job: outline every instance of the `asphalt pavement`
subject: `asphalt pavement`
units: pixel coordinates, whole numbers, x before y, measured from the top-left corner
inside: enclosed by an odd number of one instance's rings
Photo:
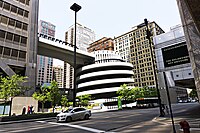
[[[198,103],[183,103],[181,104],[173,104],[172,106],[172,110],[174,106],[175,107],[173,111],[174,121],[176,132],[177,133],[183,133],[183,129],[182,131],[180,124],[180,121],[185,120],[188,122],[191,128],[190,127],[190,132],[193,133],[200,133],[200,104]],[[139,123],[133,125],[129,125],[125,127],[118,129],[111,130],[113,131],[111,132],[130,133],[170,133],[174,133],[173,131],[171,119],[170,115],[166,115],[165,117],[156,117],[153,119],[152,120]],[[106,109],[96,110],[92,110],[92,113],[99,113],[107,111],[117,111],[117,108],[113,108],[111,109]],[[9,124],[22,122],[27,121],[36,121],[36,119],[32,120],[15,121],[7,122],[0,122],[0,126],[2,124]],[[180,108],[184,106],[187,107],[185,110],[180,111],[179,106],[177,105],[181,105]],[[47,118],[50,119],[56,119],[53,117],[51,118]],[[44,121],[48,119],[43,119]]]

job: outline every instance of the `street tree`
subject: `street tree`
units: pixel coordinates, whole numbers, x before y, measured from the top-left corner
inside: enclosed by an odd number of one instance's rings
[[[79,102],[81,106],[88,106],[89,102],[91,99],[91,95],[87,94],[86,95],[82,95],[77,97],[78,100],[79,98]]]
[[[64,108],[68,106],[69,106],[69,104],[68,100],[67,95],[62,95],[61,98],[61,104]]]
[[[25,93],[29,88],[24,86],[24,83],[27,82],[27,80],[26,82],[27,77],[18,75],[14,75],[10,77],[9,76],[5,77],[0,77],[0,99],[3,99],[4,101],[4,105],[3,114],[5,114],[5,107],[7,103],[9,100],[10,98],[10,110],[9,115],[11,115],[12,99],[16,96],[18,96]]]
[[[135,88],[131,88],[133,89],[131,90],[133,95],[134,95],[134,99],[141,98],[156,97],[157,97],[157,92],[156,88],[142,87],[143,88],[136,87]]]
[[[62,106],[65,108],[66,107],[72,106],[73,104],[73,102],[69,102],[68,97],[67,99],[67,95],[62,95],[61,100],[62,101],[60,101]]]
[[[58,87],[58,83],[54,80],[53,80],[50,85],[49,87],[48,85],[48,94],[47,92],[48,101],[51,101],[52,102],[53,112],[54,114],[54,110],[56,103],[58,103],[60,100],[60,92]]]
[[[48,86],[45,85],[41,87],[40,90],[41,91],[34,92],[34,95],[33,93],[32,97],[40,102],[41,102],[42,106],[42,114],[44,111],[44,106],[45,102],[49,101],[48,94],[49,96],[48,92],[49,94]]]
[[[122,88],[120,89],[115,93],[117,93],[119,98],[122,99],[126,100],[124,101],[131,100],[133,99],[133,95],[131,89],[132,88],[130,88],[125,84],[124,84],[120,86]]]

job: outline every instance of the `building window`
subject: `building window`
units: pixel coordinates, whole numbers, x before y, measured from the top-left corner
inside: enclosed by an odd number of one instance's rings
[[[24,43],[26,47],[27,42],[27,38],[25,37],[21,37],[21,42],[23,45]]]
[[[18,9],[18,14],[22,16],[23,16],[23,10],[19,8]]]
[[[17,7],[12,5],[11,8],[11,12],[16,13],[17,13]]]
[[[10,56],[10,53],[11,49],[9,48],[4,47],[4,51],[3,55],[6,56]]]
[[[13,37],[13,34],[11,33],[7,33],[6,38],[8,40],[12,41]]]
[[[14,20],[10,18],[9,21],[8,25],[9,23],[9,25],[14,27],[15,25],[15,20]]]
[[[2,54],[3,48],[4,47],[0,46],[0,57]]]
[[[3,1],[0,1],[0,9],[2,7],[3,3]]]
[[[5,36],[5,31],[0,30],[0,38],[3,38],[4,40]]]
[[[191,73],[188,73],[188,75],[191,75]]]
[[[26,11],[24,13],[24,17],[28,18],[28,13],[30,12]]]
[[[10,11],[10,5],[8,3],[4,2],[4,4],[3,8],[9,11]]]
[[[21,29],[22,25],[22,23],[18,21],[16,23],[16,27],[20,29]]]
[[[179,75],[176,75],[176,77],[179,77]]]
[[[1,16],[1,23],[6,24],[7,26],[8,18],[4,16],[3,16]]]
[[[30,0],[26,0],[26,5],[29,5]]]
[[[19,0],[19,2],[23,3],[24,4],[25,4],[25,0]]]
[[[18,35],[14,35],[14,42],[15,42],[19,43],[20,41],[20,36]]]
[[[28,25],[24,23],[23,22],[22,29],[27,31],[28,27]]]
[[[18,51],[14,49],[12,49],[11,57],[16,57],[17,59],[18,55]]]
[[[26,52],[24,51],[19,51],[19,58],[24,59],[26,58]]]

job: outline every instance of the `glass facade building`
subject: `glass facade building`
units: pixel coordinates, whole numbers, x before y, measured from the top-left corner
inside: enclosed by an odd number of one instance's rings
[[[41,86],[44,83],[50,83],[53,79],[53,58],[42,56],[38,55],[37,58],[37,86]],[[47,21],[40,20],[39,25],[39,33],[41,33],[48,36],[53,37],[55,37],[55,25],[54,25],[49,22],[45,22]]]

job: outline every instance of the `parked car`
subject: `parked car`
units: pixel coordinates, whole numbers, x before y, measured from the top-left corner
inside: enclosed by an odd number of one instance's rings
[[[65,111],[58,114],[56,118],[57,122],[61,122],[65,121],[63,122],[68,122],[81,119],[87,119],[85,120],[89,119],[89,118],[91,115],[91,110],[86,109],[86,108],[81,107],[77,107],[75,108],[71,108]]]

